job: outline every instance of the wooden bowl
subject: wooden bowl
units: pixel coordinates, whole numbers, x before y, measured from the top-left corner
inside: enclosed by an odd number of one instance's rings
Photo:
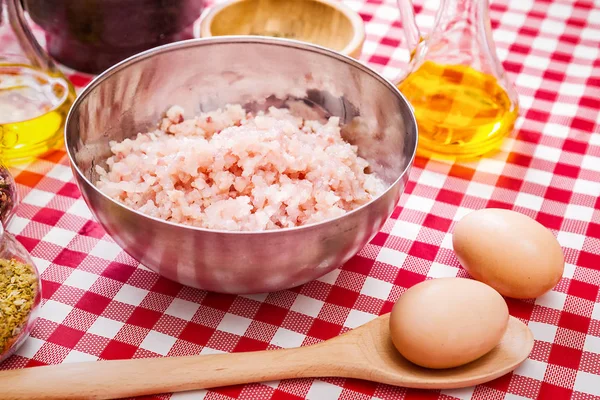
[[[237,35],[250,35],[282,37],[311,43],[323,46],[354,58],[359,58],[365,38],[364,24],[361,17],[355,12],[336,0],[229,0],[218,4],[205,11],[194,27],[194,37],[203,37]]]

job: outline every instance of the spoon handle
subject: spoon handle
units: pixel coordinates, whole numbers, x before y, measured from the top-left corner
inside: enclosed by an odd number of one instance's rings
[[[72,399],[110,399],[199,389],[213,387],[295,378],[326,376],[334,376],[340,373],[339,368],[323,359],[322,346],[316,345],[298,348],[225,354],[104,361],[66,364],[11,370],[0,372],[0,397],[5,400]]]

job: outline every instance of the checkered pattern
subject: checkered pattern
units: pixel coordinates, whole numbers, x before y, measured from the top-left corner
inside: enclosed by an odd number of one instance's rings
[[[366,399],[373,398],[388,399],[600,399],[600,3],[596,0],[493,0],[491,14],[499,55],[519,92],[522,112],[512,136],[505,140],[500,153],[475,162],[453,164],[418,158],[398,207],[377,236],[344,266],[313,282],[289,291],[249,296],[233,296],[198,291],[161,278],[125,254],[92,218],[72,179],[64,151],[59,150],[35,162],[13,169],[23,201],[8,229],[30,251],[42,273],[44,303],[41,317],[29,341],[1,368],[14,368],[102,359],[202,354],[294,347],[316,343],[352,329],[390,310],[393,303],[407,288],[427,278],[467,276],[450,248],[453,224],[471,210],[487,207],[511,208],[535,218],[555,233],[564,250],[566,261],[565,275],[553,291],[531,302],[507,299],[511,314],[529,324],[536,339],[532,355],[517,371],[489,383],[461,390],[418,391],[347,379],[291,380],[156,397],[162,399]],[[366,23],[367,38],[362,59],[392,80],[400,73],[408,57],[394,0],[350,0],[346,3],[361,14]],[[416,1],[420,26],[431,27],[437,3]],[[89,77],[68,71],[77,86],[87,84]]]

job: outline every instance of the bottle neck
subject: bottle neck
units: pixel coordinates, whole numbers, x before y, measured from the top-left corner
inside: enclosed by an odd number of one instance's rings
[[[36,67],[54,74],[58,71],[54,63],[39,44],[28,26],[25,16],[23,6],[21,0],[0,0],[0,12],[2,15],[0,18],[0,26],[4,29],[11,29],[17,40],[20,46],[22,51],[32,64]]]
[[[473,26],[477,26],[480,20],[489,19],[488,10],[489,5],[488,0],[442,0],[437,17],[437,23],[441,23],[447,27],[457,24],[467,24]]]
[[[472,65],[478,68],[487,63],[484,59],[490,56],[488,41],[492,39],[487,34],[489,25],[488,0],[442,0],[436,19],[433,30],[429,38],[429,50],[433,53],[443,54],[443,58],[449,63],[456,64]],[[435,58],[435,54],[429,55]]]

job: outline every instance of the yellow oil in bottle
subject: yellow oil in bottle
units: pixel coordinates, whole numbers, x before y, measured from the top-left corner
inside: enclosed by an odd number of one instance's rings
[[[435,156],[443,158],[470,158],[484,154],[499,147],[504,137],[511,133],[518,114],[518,107],[512,102],[507,93],[498,83],[495,77],[478,71],[469,66],[457,65],[444,65],[426,60],[421,66],[406,77],[398,86],[400,90],[413,106],[419,130],[419,140],[418,153],[425,156]]]
[[[18,64],[0,64],[0,157],[6,164],[13,164],[25,161],[45,153],[62,142],[65,118],[75,97],[74,87],[62,76],[51,76],[28,65]]]

